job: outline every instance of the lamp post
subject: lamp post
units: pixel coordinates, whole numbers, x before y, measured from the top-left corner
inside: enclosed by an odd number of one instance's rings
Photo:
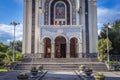
[[[13,22],[9,23],[14,26],[14,34],[13,47],[13,63],[15,60],[15,34],[16,26],[20,24],[20,23]]]
[[[110,61],[109,50],[109,43],[108,42],[109,38],[108,33],[109,35],[109,30],[107,29],[111,28],[111,26],[108,22],[106,33],[107,39],[107,50],[108,62]]]

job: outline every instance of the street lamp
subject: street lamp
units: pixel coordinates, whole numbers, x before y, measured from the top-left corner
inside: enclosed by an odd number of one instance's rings
[[[109,50],[109,43],[108,42],[109,38],[108,33],[109,35],[109,30],[107,29],[111,28],[111,27],[110,23],[108,23],[106,32],[107,40],[107,50],[108,62],[110,61]]]
[[[14,26],[14,34],[13,47],[13,63],[15,60],[15,30],[17,29],[15,29],[17,25],[21,24],[19,23],[13,22],[9,23]]]

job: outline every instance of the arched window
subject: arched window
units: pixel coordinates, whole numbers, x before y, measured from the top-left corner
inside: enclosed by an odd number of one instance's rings
[[[57,3],[55,7],[55,18],[58,19],[65,19],[65,5],[62,3]]]
[[[72,15],[70,15],[71,11],[70,12],[71,9],[69,8],[71,8],[69,3],[68,0],[52,0],[54,1],[50,4],[50,13],[49,17],[50,19],[49,18],[50,21],[51,26],[52,25],[56,25],[54,24],[59,25],[70,25],[71,22],[72,24],[71,20],[72,22],[71,18],[72,20]],[[45,22],[46,20],[46,25],[47,23],[47,19],[48,21],[47,15],[49,13],[49,12],[44,13],[46,14],[45,16],[46,18]]]
[[[64,2],[60,1],[59,1],[55,4],[54,9],[54,15],[55,13],[54,19],[54,21],[55,19],[54,24],[58,23],[57,24],[63,25],[67,24],[67,19],[66,21],[67,17],[66,19],[66,12],[67,14],[66,10],[66,6]]]

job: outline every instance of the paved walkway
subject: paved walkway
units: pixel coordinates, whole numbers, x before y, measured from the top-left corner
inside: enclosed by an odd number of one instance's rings
[[[105,74],[104,75],[106,76],[106,79],[104,80],[120,80],[120,71],[118,72],[101,72]]]
[[[16,76],[20,73],[18,72],[6,72],[8,73],[3,72],[1,73],[0,71],[0,80],[17,80],[17,77]]]
[[[60,72],[56,71],[58,72],[53,71],[55,72],[51,71],[47,73],[43,80],[80,80],[80,78],[73,72],[75,71],[68,72],[63,71],[65,72],[61,71],[62,72],[58,71]],[[0,71],[0,80],[17,80],[17,77],[16,76],[21,72],[15,72],[1,73]],[[120,80],[120,71],[118,72],[101,72],[105,74],[104,75],[106,76],[106,79],[104,80]]]
[[[53,71],[55,72],[48,72],[44,78],[42,79],[45,80],[81,80],[79,77],[79,75],[78,77],[74,71],[68,72],[62,72],[64,71],[60,72],[61,71],[57,72]]]

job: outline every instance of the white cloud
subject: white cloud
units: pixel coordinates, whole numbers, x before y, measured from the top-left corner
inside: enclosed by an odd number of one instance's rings
[[[14,26],[13,25],[0,24],[0,37],[2,37],[2,36],[7,36],[10,37],[11,36],[11,37],[14,37]],[[16,37],[16,40],[22,40],[22,29],[23,29],[22,24],[16,26],[16,30],[15,30],[15,37]],[[8,43],[9,41],[13,41],[10,39],[7,40]],[[9,36],[8,35],[5,35],[6,33],[9,34]],[[4,33],[5,33],[5,34]]]
[[[99,25],[101,23],[111,22],[117,19],[120,19],[120,14],[119,7],[110,9],[109,8],[99,7],[98,8],[98,21]]]
[[[119,12],[120,7],[117,6],[111,9],[103,7],[98,7],[97,12],[98,10],[98,35],[100,32],[101,28],[103,25],[104,24],[110,22],[111,23],[118,19],[120,19],[120,10]]]

